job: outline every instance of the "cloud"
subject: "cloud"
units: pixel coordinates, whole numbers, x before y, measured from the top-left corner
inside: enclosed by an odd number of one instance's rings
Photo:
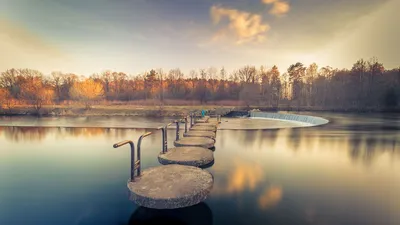
[[[280,1],[278,0],[263,0],[261,1],[265,4],[270,4]]]
[[[43,72],[48,72],[54,69],[58,69],[60,64],[66,61],[67,57],[56,47],[52,45],[38,35],[25,28],[23,25],[13,22],[4,18],[0,18],[0,48],[2,51],[0,58],[0,72],[12,68],[28,68],[41,70]]]
[[[220,24],[223,18],[228,18],[229,22],[227,27],[218,31],[214,37],[215,41],[232,33],[235,37],[237,45],[248,42],[261,42],[265,40],[265,36],[266,32],[270,29],[269,25],[262,22],[262,16],[258,14],[253,14],[251,13],[230,8],[226,8],[219,6],[213,5],[210,10],[210,15],[214,25]]]
[[[288,11],[289,13],[290,8],[289,4],[287,2],[283,2],[277,1],[276,3],[275,1],[273,8],[268,12],[271,14],[276,16],[280,16],[286,14]]]
[[[268,5],[273,4],[273,6],[270,10],[269,12],[271,15],[280,16],[284,15],[289,12],[290,8],[290,6],[288,2],[279,0],[262,0],[262,4],[263,3]]]

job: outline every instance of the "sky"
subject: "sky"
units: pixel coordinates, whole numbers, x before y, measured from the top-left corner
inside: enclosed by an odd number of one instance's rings
[[[321,67],[329,65],[335,68],[350,68],[358,59],[376,57],[389,69],[400,67],[400,12],[400,0],[155,0],[0,0],[0,71],[12,68],[26,68],[37,69],[48,75],[51,71],[70,72],[86,76],[108,70],[137,74],[155,68],[171,69],[179,67],[186,73],[193,69],[207,68],[211,66],[219,68],[224,67],[229,71],[248,65],[271,67],[276,64],[282,73],[292,64],[299,62],[308,65],[314,62]]]

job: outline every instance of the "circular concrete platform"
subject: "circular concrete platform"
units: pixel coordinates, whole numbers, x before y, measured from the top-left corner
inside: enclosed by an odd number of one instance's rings
[[[159,162],[164,165],[171,164],[175,164],[191,166],[202,167],[211,164],[214,160],[213,152],[207,148],[199,147],[178,147],[174,148],[170,148],[165,154],[160,153],[158,157]]]
[[[135,202],[138,205],[155,209],[171,209],[187,207],[194,205],[206,199],[212,188],[214,180],[212,174],[205,170],[191,166],[175,165],[177,164],[154,167],[143,171],[142,172],[141,176],[137,177],[134,182],[128,182],[128,187],[132,193],[131,194],[131,200]]]
[[[196,122],[194,123],[208,123],[208,119],[198,119],[194,121]]]
[[[192,127],[191,126],[190,131],[209,131],[216,132],[217,128],[216,127],[208,126],[200,126],[196,125]]]
[[[196,126],[202,126],[213,127],[217,127],[217,124],[213,123],[197,123],[193,125]]]
[[[193,131],[189,131],[183,134],[184,137],[205,137],[209,138],[214,139],[215,142],[216,134],[216,133],[212,131],[195,131],[191,130]]]
[[[210,148],[214,147],[215,142],[214,141],[213,139],[204,137],[184,137],[176,141],[174,141],[174,146],[179,147],[183,147],[187,146],[192,147],[197,147]]]

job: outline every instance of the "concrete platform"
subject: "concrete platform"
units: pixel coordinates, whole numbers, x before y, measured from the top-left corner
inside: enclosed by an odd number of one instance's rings
[[[217,124],[216,123],[212,123],[206,122],[208,123],[197,123],[193,125],[196,126],[205,126],[212,127],[216,128],[217,126]]]
[[[212,174],[205,170],[191,166],[175,165],[177,164],[154,167],[143,171],[142,172],[141,176],[137,177],[134,182],[128,182],[127,186],[131,192],[130,199],[140,206],[156,209],[171,209],[187,207],[194,205],[206,199],[212,188],[214,180]]]
[[[209,131],[216,132],[217,128],[212,126],[201,126],[195,125],[189,129],[191,130],[189,131]]]
[[[176,164],[183,165],[200,167],[204,167],[211,164],[214,160],[213,152],[207,148],[199,147],[177,147],[175,148],[171,148],[164,154],[159,154],[158,159],[160,163],[164,165],[171,164]]]
[[[197,147],[210,148],[214,147],[215,142],[214,141],[213,139],[204,137],[184,137],[176,141],[174,141],[174,146],[177,147],[186,147],[184,146],[193,147]]]
[[[194,123],[208,123],[208,119],[198,119],[194,121],[196,122]]]
[[[188,131],[188,132],[183,134],[184,137],[205,137],[209,138],[214,139],[215,142],[216,134],[216,133],[212,131],[195,131],[191,130],[193,131]]]

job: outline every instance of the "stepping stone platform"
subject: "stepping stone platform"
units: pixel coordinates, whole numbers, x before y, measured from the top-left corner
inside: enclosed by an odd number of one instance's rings
[[[195,125],[191,127],[190,130],[191,131],[209,131],[216,132],[217,128],[214,126],[201,126]]]
[[[142,171],[141,176],[136,177],[134,182],[128,182],[127,186],[131,192],[130,199],[140,206],[156,209],[171,209],[187,207],[197,204],[206,199],[212,188],[214,180],[212,174],[205,170],[196,167],[179,165],[174,164],[150,168]]]
[[[214,147],[214,143],[215,143],[213,139],[204,137],[184,137],[176,141],[174,141],[174,146],[177,147],[186,147],[184,146],[197,147],[210,148]]]
[[[216,134],[216,133],[212,131],[196,131],[192,130],[190,131],[189,131],[183,134],[184,137],[205,137],[209,138],[214,139],[215,142]]]
[[[215,123],[211,123],[207,122],[209,123],[197,123],[193,125],[196,126],[203,126],[212,127],[216,128],[217,126],[217,124]]]
[[[171,148],[165,153],[160,153],[158,157],[159,162],[164,165],[171,164],[175,164],[191,166],[202,167],[206,166],[211,164],[214,160],[213,152],[207,148],[199,147],[177,147],[175,148]]]
[[[208,123],[208,119],[198,119],[194,121],[196,122],[194,123]]]

